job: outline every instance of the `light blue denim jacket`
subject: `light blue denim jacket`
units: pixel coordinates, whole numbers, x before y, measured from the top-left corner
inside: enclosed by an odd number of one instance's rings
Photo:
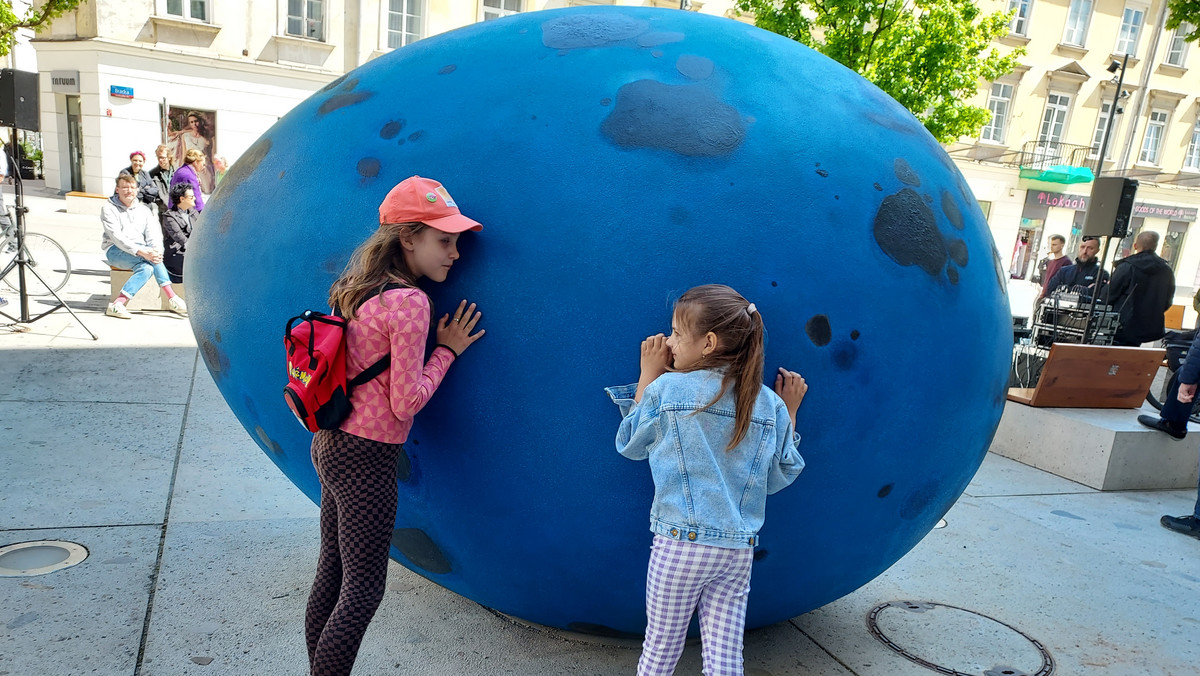
[[[794,431],[785,404],[776,393],[763,385],[755,404],[746,436],[734,449],[726,451],[735,425],[735,395],[732,387],[711,408],[703,408],[719,392],[722,374],[709,370],[691,372],[662,374],[645,389],[640,404],[633,402],[637,384],[605,388],[624,416],[616,437],[617,452],[632,460],[649,459],[655,490],[650,519],[652,532],[673,539],[732,549],[755,547],[765,516],[766,496],[789,486],[805,467],[797,448],[801,437]]]

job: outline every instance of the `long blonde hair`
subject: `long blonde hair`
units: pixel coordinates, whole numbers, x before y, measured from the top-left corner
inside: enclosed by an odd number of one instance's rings
[[[385,285],[390,283],[408,287],[415,287],[416,277],[407,265],[401,238],[413,237],[429,226],[422,223],[410,222],[397,224],[384,224],[354,251],[345,269],[330,288],[328,301],[331,307],[340,309],[343,316],[352,321],[358,308],[372,295],[376,293]]]
[[[675,305],[674,312],[688,335],[702,337],[712,331],[717,337],[717,349],[684,371],[725,368],[720,391],[704,408],[714,405],[733,386],[735,394],[735,423],[733,436],[725,450],[731,450],[739,444],[748,432],[754,405],[763,383],[764,345],[764,326],[758,310],[750,312],[750,303],[733,289],[724,285],[709,284],[692,288],[683,294]]]

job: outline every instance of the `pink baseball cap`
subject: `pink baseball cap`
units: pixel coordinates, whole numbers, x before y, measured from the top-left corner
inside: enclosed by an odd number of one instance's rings
[[[453,199],[442,185],[434,180],[417,176],[413,176],[401,182],[391,189],[379,207],[380,224],[419,222],[441,231],[449,233],[460,233],[467,230],[482,231],[482,225],[462,215]]]

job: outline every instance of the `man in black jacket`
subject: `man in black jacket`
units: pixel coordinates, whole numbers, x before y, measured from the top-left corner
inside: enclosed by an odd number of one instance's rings
[[[1061,268],[1050,280],[1046,287],[1047,295],[1061,288],[1067,292],[1076,293],[1090,297],[1097,284],[1097,276],[1102,289],[1108,282],[1108,273],[1102,270],[1096,257],[1099,250],[1099,240],[1095,237],[1084,237],[1080,245],[1079,254],[1074,263]],[[1105,298],[1101,292],[1100,299]]]
[[[1170,266],[1155,253],[1159,240],[1158,232],[1145,231],[1138,234],[1133,245],[1135,253],[1117,262],[1112,277],[1109,293],[1109,302],[1119,314],[1120,325],[1114,336],[1116,345],[1139,346],[1146,342],[1161,339],[1164,334],[1164,313],[1172,305],[1175,289],[1175,279]]]

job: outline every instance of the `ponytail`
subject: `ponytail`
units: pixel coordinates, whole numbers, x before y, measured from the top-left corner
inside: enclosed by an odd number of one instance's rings
[[[700,336],[713,332],[717,337],[717,348],[687,370],[725,367],[720,390],[704,408],[712,407],[732,386],[735,396],[735,419],[734,432],[725,450],[732,450],[743,440],[748,432],[754,406],[762,386],[764,362],[764,324],[756,307],[731,288],[723,285],[704,285],[687,290],[675,305],[675,313],[690,334]]]

